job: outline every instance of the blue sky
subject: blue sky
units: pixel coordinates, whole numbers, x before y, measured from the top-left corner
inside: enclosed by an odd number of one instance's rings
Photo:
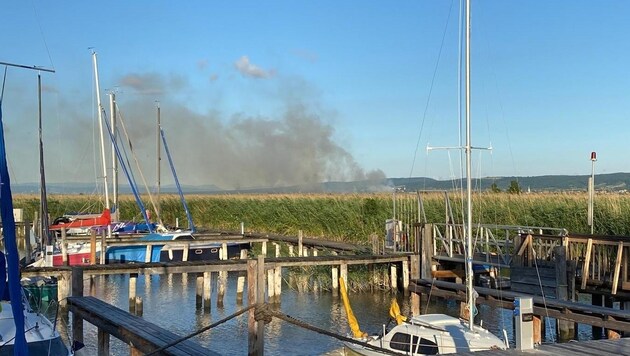
[[[94,85],[89,46],[97,50],[102,95],[115,88],[123,118],[130,129],[148,181],[154,181],[155,136],[155,100],[161,101],[162,119],[183,184],[214,184],[224,187],[273,186],[328,180],[421,176],[443,179],[460,176],[456,152],[426,151],[426,146],[453,146],[458,144],[458,0],[420,1],[275,1],[269,2],[251,1],[114,1],[103,3],[80,1],[9,1],[0,13],[0,61],[55,67],[56,75],[44,74],[44,128],[48,180],[52,182],[89,181],[96,176]],[[591,174],[590,151],[598,151],[597,173],[629,172],[630,164],[627,158],[630,74],[626,68],[629,55],[630,1],[519,1],[487,0],[473,2],[473,146],[493,146],[493,152],[475,153],[476,176],[527,176],[551,174]],[[37,181],[35,73],[9,69],[3,111],[14,181],[21,183]]]

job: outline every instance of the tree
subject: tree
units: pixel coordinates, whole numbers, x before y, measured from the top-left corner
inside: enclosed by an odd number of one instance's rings
[[[520,194],[521,192],[521,188],[517,180],[513,180],[510,182],[510,186],[507,191],[507,192],[511,194]]]
[[[491,186],[490,189],[492,193],[497,193],[501,192],[501,190],[496,183],[495,181]]]

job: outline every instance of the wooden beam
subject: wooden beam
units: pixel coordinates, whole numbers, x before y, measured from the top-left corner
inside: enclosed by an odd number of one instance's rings
[[[586,286],[588,278],[589,270],[591,258],[591,254],[593,242],[592,238],[589,238],[587,242],[587,247],[585,257],[585,261],[583,266],[582,275],[582,281],[581,288],[585,290]]]
[[[620,241],[618,244],[618,248],[616,261],[615,266],[613,279],[612,284],[612,293],[614,296],[617,292],[618,285],[620,272],[623,253],[623,242]]]

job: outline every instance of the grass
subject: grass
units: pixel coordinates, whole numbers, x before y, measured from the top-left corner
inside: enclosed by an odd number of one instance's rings
[[[333,240],[368,244],[370,234],[384,235],[385,220],[392,217],[393,203],[392,194],[275,194],[247,195],[198,195],[186,196],[196,227],[237,231],[243,221],[247,231],[294,235],[301,229],[307,237],[323,237]],[[539,226],[565,228],[574,233],[589,233],[591,228],[587,226],[587,207],[588,197],[586,193],[538,193],[515,195],[504,193],[484,193],[473,198],[475,221],[492,224]],[[594,230],[596,234],[630,236],[630,195],[598,194],[595,200]],[[78,195],[54,195],[49,198],[49,214],[53,218],[70,211],[85,211],[98,212],[102,210],[103,202],[93,197]],[[182,226],[186,226],[186,216],[177,196],[168,195],[161,198],[161,217],[166,224],[174,225],[177,218]],[[434,193],[423,195],[423,203],[428,222],[444,222],[444,199],[442,194]],[[32,219],[39,206],[39,197],[30,195],[15,195],[14,207],[23,208],[26,219]],[[140,215],[132,196],[124,196],[119,200],[121,219],[140,220]],[[397,197],[397,209],[411,216],[417,215],[417,205],[415,193]],[[454,215],[461,216],[462,203],[452,200]],[[149,208],[147,197],[144,204]]]

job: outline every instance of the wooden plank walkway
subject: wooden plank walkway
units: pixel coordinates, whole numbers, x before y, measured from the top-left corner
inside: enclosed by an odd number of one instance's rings
[[[484,351],[464,353],[457,353],[461,355],[490,356],[517,355],[595,355],[599,356],[610,355],[630,355],[630,338],[621,338],[623,339],[611,340],[572,341],[565,343],[544,344],[537,347],[533,350],[521,351],[515,349]]]
[[[72,312],[107,333],[123,341],[143,353],[149,353],[157,349],[180,339],[180,336],[145,320],[104,302],[94,297],[68,297],[68,305]],[[214,352],[190,340],[186,340],[158,353],[158,355],[220,355]]]

